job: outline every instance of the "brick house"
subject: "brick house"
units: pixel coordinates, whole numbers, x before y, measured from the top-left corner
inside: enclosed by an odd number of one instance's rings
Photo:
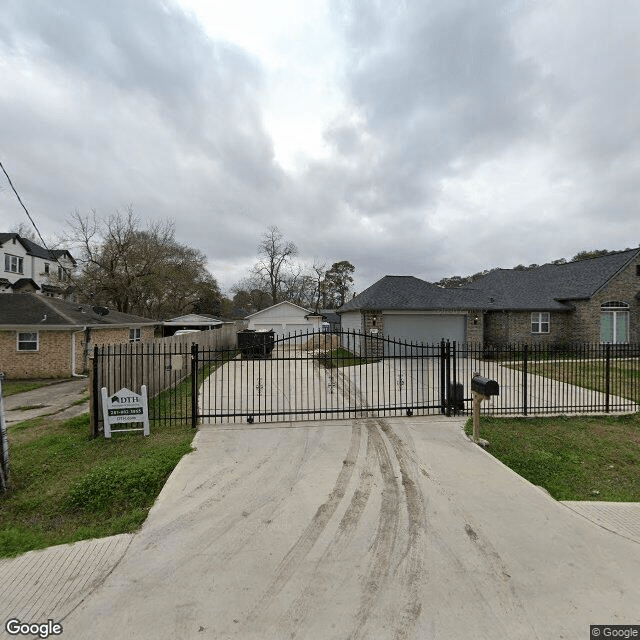
[[[0,296],[0,370],[9,378],[69,377],[87,372],[88,357],[94,345],[139,342],[153,339],[156,322],[150,319],[112,311],[105,315],[98,315],[90,305],[75,303],[63,299],[28,293],[15,293],[11,295]]]
[[[640,342],[640,249],[633,249],[590,259],[562,264],[550,264],[531,269],[498,269],[470,284],[454,289],[445,289],[411,276],[386,276],[339,309],[343,329],[377,333],[406,340],[428,343],[436,342],[443,338],[460,342],[483,342],[487,344],[522,343],[535,344],[577,341],[620,344]]]
[[[48,296],[71,298],[74,290],[68,284],[68,275],[76,265],[76,261],[67,250],[49,250],[15,233],[0,233],[0,268],[2,272],[0,279],[0,293],[41,293]]]

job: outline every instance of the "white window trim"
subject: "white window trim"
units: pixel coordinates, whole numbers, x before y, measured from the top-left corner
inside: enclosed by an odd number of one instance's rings
[[[17,256],[11,254],[5,253],[5,272],[11,273],[22,274],[24,273],[24,261],[23,257]],[[15,259],[16,263],[16,270],[11,269],[11,259]]]
[[[37,353],[39,350],[39,332],[27,331],[22,332],[18,331],[16,334],[16,350],[21,353]],[[20,342],[33,342],[31,341],[20,340],[20,336],[27,334],[35,334],[36,338],[35,342],[36,344],[36,349],[20,349]]]
[[[531,334],[546,334],[550,333],[550,312],[531,312]],[[546,331],[542,329],[543,324],[547,325]],[[537,330],[534,330],[534,326],[537,326]],[[543,319],[544,316],[547,319]]]
[[[129,342],[132,343],[137,343],[141,342],[142,335],[141,332],[141,328],[137,327],[139,328],[130,328],[129,331]]]

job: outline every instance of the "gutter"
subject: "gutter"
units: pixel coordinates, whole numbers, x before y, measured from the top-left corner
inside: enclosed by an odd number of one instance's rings
[[[87,376],[83,374],[79,374],[75,372],[76,360],[76,343],[75,336],[80,333],[84,334],[87,329],[86,325],[82,330],[79,330],[71,333],[71,376],[79,378],[87,378]]]

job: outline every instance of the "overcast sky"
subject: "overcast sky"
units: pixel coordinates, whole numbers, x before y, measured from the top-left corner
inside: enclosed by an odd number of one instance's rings
[[[0,5],[0,158],[44,235],[61,233],[71,213],[93,210],[104,217],[131,204],[141,219],[174,219],[177,239],[206,253],[211,270],[224,288],[239,280],[256,258],[256,245],[267,226],[275,223],[309,260],[349,260],[355,265],[358,291],[385,275],[414,275],[432,281],[496,266],[541,263],[592,248],[622,249],[640,244],[640,3],[636,0],[269,0],[3,0]],[[4,180],[0,182],[0,232],[28,220]]]

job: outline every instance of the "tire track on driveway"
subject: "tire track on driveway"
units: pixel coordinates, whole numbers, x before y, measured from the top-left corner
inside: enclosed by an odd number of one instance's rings
[[[253,609],[247,617],[247,623],[251,623],[267,610],[272,601],[280,592],[295,573],[301,563],[313,547],[333,516],[338,506],[345,496],[347,486],[353,474],[361,443],[361,425],[355,422],[352,426],[351,437],[349,447],[334,486],[327,500],[319,506],[311,521],[297,541],[290,549],[277,568],[273,579]]]
[[[383,482],[382,499],[378,519],[377,529],[371,547],[371,558],[367,571],[362,580],[363,589],[359,606],[355,614],[354,624],[347,638],[354,640],[361,638],[374,606],[382,592],[390,572],[392,555],[396,546],[400,516],[399,501],[400,493],[396,480],[393,464],[386,445],[376,423],[372,419],[367,419],[366,426],[370,437],[374,445]]]
[[[395,628],[393,637],[398,640],[406,638],[413,629],[422,611],[423,596],[422,591],[426,574],[424,564],[427,551],[426,536],[426,513],[425,498],[421,487],[414,447],[409,448],[386,420],[378,418],[376,422],[389,440],[399,465],[408,521],[407,539],[402,558],[395,571],[400,580],[402,587],[400,602],[400,616]]]
[[[334,576],[326,575],[333,565],[341,561],[353,540],[370,497],[374,479],[373,469],[377,458],[373,439],[366,428],[363,432],[366,439],[366,450],[365,459],[359,474],[359,478],[348,506],[339,523],[337,532],[317,562],[310,581],[280,619],[280,628],[287,630],[282,634],[287,637],[306,637],[302,629],[310,613],[312,604],[315,610],[324,608],[318,604],[332,595],[336,584],[330,579]]]

